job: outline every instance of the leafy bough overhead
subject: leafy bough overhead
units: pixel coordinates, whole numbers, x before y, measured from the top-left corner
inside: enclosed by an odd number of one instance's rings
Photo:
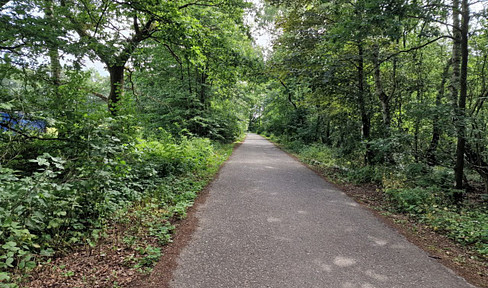
[[[60,8],[56,10],[55,14],[65,18],[70,30],[76,32],[80,38],[79,44],[92,53],[105,64],[110,75],[110,93],[108,99],[109,109],[113,115],[117,115],[117,104],[123,95],[125,70],[126,65],[137,49],[142,49],[141,45],[150,38],[162,43],[167,47],[172,43],[183,41],[187,38],[195,37],[194,33],[198,33],[200,19],[194,17],[191,13],[184,10],[191,10],[195,7],[205,7],[216,10],[225,10],[231,7],[237,8],[244,5],[238,1],[163,1],[86,1],[82,2],[65,0],[60,0]]]

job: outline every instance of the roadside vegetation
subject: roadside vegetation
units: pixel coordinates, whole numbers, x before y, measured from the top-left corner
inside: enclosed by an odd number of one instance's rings
[[[242,136],[246,128],[250,105],[253,71],[263,65],[261,53],[254,49],[243,19],[251,5],[243,1],[206,1],[205,5],[192,1],[133,1],[129,2],[49,0],[34,1],[12,0],[0,3],[0,287],[115,287],[127,285],[139,275],[149,272],[161,255],[161,247],[170,241],[175,222],[186,217],[187,209],[230,154],[234,142]],[[90,68],[89,61],[100,61],[107,70]]]
[[[466,0],[440,1],[392,1],[370,0],[329,2],[309,0],[302,1],[272,0],[264,11],[280,30],[275,36],[274,49],[266,63],[269,80],[259,86],[263,95],[255,105],[255,112],[250,119],[250,130],[268,136],[309,164],[338,181],[376,187],[386,209],[409,217],[471,250],[480,259],[486,263],[488,252],[488,108],[486,101],[488,94],[488,28],[486,3]]]

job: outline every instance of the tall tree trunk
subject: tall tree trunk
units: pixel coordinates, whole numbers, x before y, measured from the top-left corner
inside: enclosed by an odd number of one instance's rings
[[[331,133],[331,122],[330,118],[327,119],[326,130],[326,135],[325,144],[330,145],[331,145],[331,141],[330,137]],[[323,140],[322,142],[324,142]]]
[[[432,128],[432,136],[431,141],[429,147],[427,151],[427,161],[429,165],[433,165],[437,164],[437,160],[435,155],[439,142],[441,133],[441,129],[439,123],[439,115],[437,111],[433,116],[432,123],[433,127]],[[445,90],[445,85],[447,81],[448,76],[450,67],[452,62],[453,61],[449,60],[444,68],[442,75],[441,81],[436,95],[435,106],[438,110],[442,103],[442,99],[444,98]]]
[[[192,79],[191,75],[190,66],[190,62],[188,58],[186,59],[187,63],[187,72],[188,82],[188,86],[190,97],[193,93],[192,88],[191,78]]]
[[[53,83],[55,87],[59,87],[61,84],[61,66],[59,56],[59,52],[58,47],[57,38],[54,37],[54,39],[50,39],[48,43],[47,42],[48,48],[48,54],[50,59],[51,73],[51,78]],[[53,2],[50,0],[46,1],[46,6],[44,10],[46,17],[49,22],[54,23],[55,19]]]
[[[460,5],[459,0],[453,0],[453,31],[452,64],[452,72],[450,88],[450,101],[453,107],[454,115],[453,119],[456,132],[458,132],[458,126],[459,122],[458,115],[458,98],[460,85],[460,76],[461,54],[461,48],[460,46],[461,42],[460,19]],[[456,152],[456,163],[454,168],[455,176],[455,187],[462,187],[462,173],[458,168],[457,155],[457,150]],[[459,177],[458,172],[461,172]]]
[[[206,80],[207,82],[208,76],[206,72],[205,73],[205,68],[204,68],[200,76],[200,101],[202,105],[203,110],[206,110],[207,108],[208,100],[207,102],[206,91],[207,85]]]
[[[108,69],[110,76],[110,89],[111,87],[110,93],[108,99],[109,100],[108,105],[109,110],[112,115],[117,115],[118,109],[118,103],[121,98],[123,94],[124,88],[124,64],[120,65],[116,65],[108,67]]]
[[[320,113],[318,113],[317,118],[316,124],[315,127],[315,135],[314,140],[318,142],[323,143],[322,132],[321,134],[321,129],[320,129],[322,121],[322,117]],[[317,111],[320,111],[320,106],[318,105],[316,105]]]
[[[389,136],[390,125],[391,121],[390,104],[390,98],[384,91],[381,79],[381,72],[380,67],[381,65],[379,61],[379,47],[376,43],[373,48],[373,64],[375,68],[374,70],[374,74],[375,92],[382,105],[382,115],[385,137]]]
[[[69,117],[69,109],[66,109],[67,102],[63,99],[62,94],[59,89],[61,85],[61,75],[62,69],[60,61],[59,49],[59,45],[57,36],[51,36],[46,42],[47,49],[50,62],[50,71],[51,73],[50,78],[53,89],[53,96],[51,100],[54,106],[59,114],[57,116],[65,117]],[[55,15],[54,4],[52,0],[47,0],[45,3],[44,11],[47,22],[50,23],[53,30],[53,35],[57,34],[56,27],[55,23],[57,15]],[[65,138],[67,131],[63,129],[59,129],[57,132],[59,138]]]
[[[364,84],[365,86],[364,60],[364,56],[363,43],[358,41],[358,61],[357,65],[358,89],[358,102],[361,116],[362,130],[362,139],[366,142],[366,146],[365,163],[368,165],[372,163],[374,156],[369,142],[370,138],[370,121],[369,116],[366,109],[366,95]]]
[[[59,51],[57,47],[50,47],[49,50],[49,54],[51,65],[51,76],[53,83],[58,88],[61,84],[61,66],[59,58]]]
[[[423,97],[424,87],[422,71],[423,65],[423,55],[421,50],[418,56],[416,51],[413,55],[413,59],[417,68],[416,90],[416,100],[418,105],[423,105]],[[420,117],[415,117],[414,126],[414,154],[415,162],[420,162],[421,150],[419,146],[419,141],[420,127],[421,121]]]
[[[461,11],[462,19],[460,29],[460,34],[461,38],[460,49],[461,63],[459,83],[459,100],[458,102],[456,122],[458,136],[456,150],[456,162],[455,169],[456,189],[463,189],[464,160],[465,148],[466,141],[465,136],[466,131],[465,116],[467,93],[467,86],[468,58],[469,54],[468,45],[469,19],[469,7],[468,0],[462,0],[462,13]],[[462,199],[462,193],[455,193],[455,201],[460,202]],[[459,27],[454,24],[454,28]],[[455,5],[453,9],[457,9]]]

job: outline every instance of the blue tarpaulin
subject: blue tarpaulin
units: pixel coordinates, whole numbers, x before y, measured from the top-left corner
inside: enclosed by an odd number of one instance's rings
[[[4,112],[0,112],[0,130],[7,131],[11,129],[19,130],[23,131],[30,130],[30,131],[45,132],[47,124],[44,120],[39,120],[29,119],[25,114],[19,113],[11,114]]]

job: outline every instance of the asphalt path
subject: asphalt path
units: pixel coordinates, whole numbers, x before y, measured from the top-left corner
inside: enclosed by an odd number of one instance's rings
[[[181,252],[170,286],[174,288],[203,287],[213,288],[222,287],[297,287],[366,288],[379,287],[390,288],[399,287],[420,288],[424,287],[441,288],[456,288],[473,287],[408,241],[395,231],[378,220],[375,216],[304,166],[263,138],[254,134],[249,134],[244,142],[233,154],[211,186],[207,201],[198,208],[199,225],[188,245]]]

